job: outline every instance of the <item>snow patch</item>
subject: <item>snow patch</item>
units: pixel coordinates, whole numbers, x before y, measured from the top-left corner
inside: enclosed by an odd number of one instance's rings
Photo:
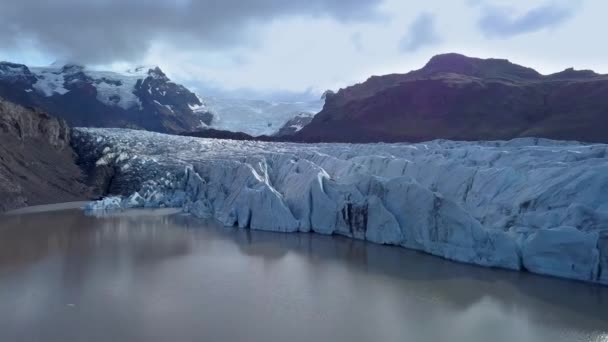
[[[154,99],[154,103],[155,103],[166,108],[172,113],[174,113],[174,112],[173,108],[169,105],[165,105],[160,103],[159,101],[155,100]]]
[[[107,105],[112,106],[117,106],[127,110],[133,107],[141,108],[142,104],[138,97],[134,93],[136,84],[142,77],[126,75],[110,72],[102,72],[98,71],[92,72],[87,72],[88,76],[92,77],[97,91],[97,96],[98,100]]]
[[[290,128],[294,128],[296,132],[298,132],[305,126],[301,125],[296,124],[292,125],[291,124]]]
[[[32,86],[37,90],[43,94],[48,97],[57,94],[61,95],[65,94],[69,91],[63,87],[65,82],[64,76],[60,69],[50,68],[30,68],[31,72],[37,76],[37,82]]]
[[[93,80],[93,84],[97,90],[97,96],[98,100],[107,105],[120,107],[124,109],[129,109],[136,106],[141,108],[141,103],[138,97],[134,94],[135,86],[138,80],[146,77],[145,75],[136,73],[130,74],[121,74],[113,72],[101,71],[93,71],[80,67],[62,70],[62,67],[58,67],[30,68],[31,72],[39,79],[33,87],[45,95],[50,96],[57,94],[62,95],[68,92],[64,87],[66,73],[77,71],[81,71]]]

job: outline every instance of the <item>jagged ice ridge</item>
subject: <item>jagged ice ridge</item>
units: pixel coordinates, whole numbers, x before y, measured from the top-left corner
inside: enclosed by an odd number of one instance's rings
[[[73,130],[73,143],[84,165],[93,174],[100,169],[112,170],[112,192],[115,196],[91,203],[85,210],[92,211],[141,207],[175,207],[202,218],[214,218],[227,226],[285,232],[314,232],[324,234],[335,234],[418,250],[456,261],[608,284],[608,146],[527,138],[504,142],[469,142],[435,141],[417,144],[300,144],[202,139],[120,129],[81,129]]]

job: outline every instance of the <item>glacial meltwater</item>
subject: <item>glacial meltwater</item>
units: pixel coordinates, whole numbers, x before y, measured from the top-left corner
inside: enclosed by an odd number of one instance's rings
[[[0,341],[291,341],[470,341],[474,342],[577,341],[608,341],[608,287],[521,273],[464,265],[400,248],[373,244],[341,237],[299,233],[285,234],[227,228],[168,210],[127,211],[110,217],[90,217],[80,210],[55,207],[50,211],[35,209],[0,216]]]

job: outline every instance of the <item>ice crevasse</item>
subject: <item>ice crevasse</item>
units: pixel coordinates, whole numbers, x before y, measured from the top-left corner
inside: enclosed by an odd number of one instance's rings
[[[422,251],[452,260],[486,266],[520,270],[604,284],[608,284],[608,145],[526,138],[509,141],[475,142],[434,141],[420,144],[297,144],[203,139],[121,129],[102,129],[81,128],[73,130],[73,144],[83,165],[91,177],[112,177],[107,186],[108,197],[87,206],[89,212],[146,207],[175,207],[198,217],[215,219],[227,226],[283,232],[313,232],[323,234],[335,234]]]

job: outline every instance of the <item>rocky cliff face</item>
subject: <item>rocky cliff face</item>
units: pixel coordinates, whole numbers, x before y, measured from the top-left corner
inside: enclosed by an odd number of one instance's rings
[[[350,142],[409,141],[413,142],[437,139],[468,140],[488,140],[535,136],[555,139],[597,142],[608,142],[608,135],[605,128],[608,124],[608,75],[600,75],[588,70],[578,71],[571,69],[545,77],[534,70],[499,59],[478,59],[455,54],[435,56],[424,68],[405,74],[395,74],[371,78],[364,82],[328,95],[324,108],[309,124],[296,134],[296,140],[309,142],[322,141]]]
[[[17,105],[0,98],[0,212],[11,209],[31,205],[80,200],[88,198],[89,190],[82,182],[82,176],[80,170],[74,161],[74,154],[70,146],[70,129],[64,121],[52,117],[45,113]]]
[[[192,131],[211,123],[212,115],[206,111],[204,104],[196,95],[183,86],[173,82],[158,68],[140,68],[121,74],[112,72],[92,71],[78,65],[67,65],[59,67],[31,68],[20,64],[0,62],[0,96],[21,105],[39,108],[55,116],[63,118],[72,126],[105,127],[123,127],[173,133]]]

